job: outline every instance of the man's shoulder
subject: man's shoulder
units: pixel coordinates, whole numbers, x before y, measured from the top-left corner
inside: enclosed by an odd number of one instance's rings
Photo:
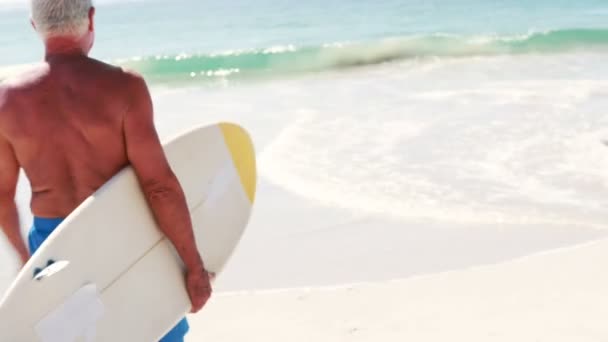
[[[143,75],[142,75],[136,71],[124,68],[120,68],[127,88],[131,95],[132,96],[144,95],[148,93],[148,87]]]
[[[11,118],[14,111],[15,104],[19,102],[18,98],[20,93],[21,83],[11,83],[4,81],[0,83],[0,130],[2,129],[2,125],[9,118]]]
[[[42,79],[49,73],[49,69],[48,65],[43,63],[36,64],[30,65],[20,70],[19,72],[9,76],[0,82],[0,86],[5,94],[9,94],[14,93],[32,86],[39,82]]]
[[[129,69],[125,68],[121,68],[121,70],[125,78],[129,81],[132,86],[134,86],[138,87],[146,84],[144,77],[139,73],[136,71]]]
[[[90,62],[95,63],[97,67],[105,71],[113,73],[117,76],[123,78],[127,81],[138,81],[144,78],[143,76],[137,72],[133,70],[126,68],[122,66],[111,64],[95,59],[89,58]]]
[[[2,129],[3,123],[9,116],[9,112],[11,112],[10,107],[10,103],[11,103],[10,99],[12,96],[13,89],[12,89],[11,85],[5,82],[0,82],[0,132]]]
[[[19,102],[19,99],[30,90],[34,88],[45,76],[48,72],[48,68],[43,64],[37,64],[28,67],[0,81],[0,114],[5,113],[10,109],[13,104]]]
[[[19,76],[4,80],[0,82],[0,115],[8,111],[10,105],[14,100],[17,95],[25,88],[27,84],[26,80]]]
[[[4,84],[5,83],[0,83],[0,115],[2,113],[8,99],[7,100],[9,89],[8,85]]]

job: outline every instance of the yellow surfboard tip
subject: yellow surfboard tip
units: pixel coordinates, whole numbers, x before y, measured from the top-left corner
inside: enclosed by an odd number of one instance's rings
[[[249,135],[241,126],[230,123],[220,123],[219,126],[222,132],[226,144],[231,154],[235,166],[239,174],[242,186],[252,205],[255,199],[257,178],[255,154],[252,141]]]

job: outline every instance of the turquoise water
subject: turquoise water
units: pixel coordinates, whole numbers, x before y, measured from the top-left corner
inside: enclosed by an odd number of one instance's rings
[[[360,66],[410,58],[536,53],[558,53],[566,50],[608,48],[608,30],[605,23],[608,16],[608,4],[604,1],[482,1],[478,0],[422,1],[395,0],[389,1],[362,0],[358,1],[333,0],[329,1],[229,1],[185,0],[169,1],[149,1],[100,2],[98,13],[98,42],[94,51],[94,56],[110,61],[121,61],[147,74],[152,81],[165,82],[196,79],[262,76]],[[36,36],[27,23],[27,8],[5,5],[5,11],[0,10],[0,66],[34,62],[40,58],[42,51]]]

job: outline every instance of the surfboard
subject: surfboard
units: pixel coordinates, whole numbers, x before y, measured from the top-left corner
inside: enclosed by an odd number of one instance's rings
[[[142,193],[132,168],[128,167],[119,173],[78,207],[56,230],[23,268],[0,303],[0,341],[13,342],[81,342],[158,341],[189,311],[191,305],[185,286],[183,266],[172,245],[159,230]],[[207,269],[211,272],[220,273],[236,246],[248,222],[254,201],[257,181],[254,149],[248,133],[240,126],[228,122],[193,129],[170,140],[163,145],[167,157],[185,192],[193,223],[196,241]]]

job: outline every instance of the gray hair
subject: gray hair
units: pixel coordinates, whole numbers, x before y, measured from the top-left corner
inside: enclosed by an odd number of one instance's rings
[[[44,37],[65,35],[70,36],[81,36],[86,33],[89,23],[88,16],[90,8],[93,6],[92,0],[31,0],[31,11],[32,19],[36,26],[37,31]]]

